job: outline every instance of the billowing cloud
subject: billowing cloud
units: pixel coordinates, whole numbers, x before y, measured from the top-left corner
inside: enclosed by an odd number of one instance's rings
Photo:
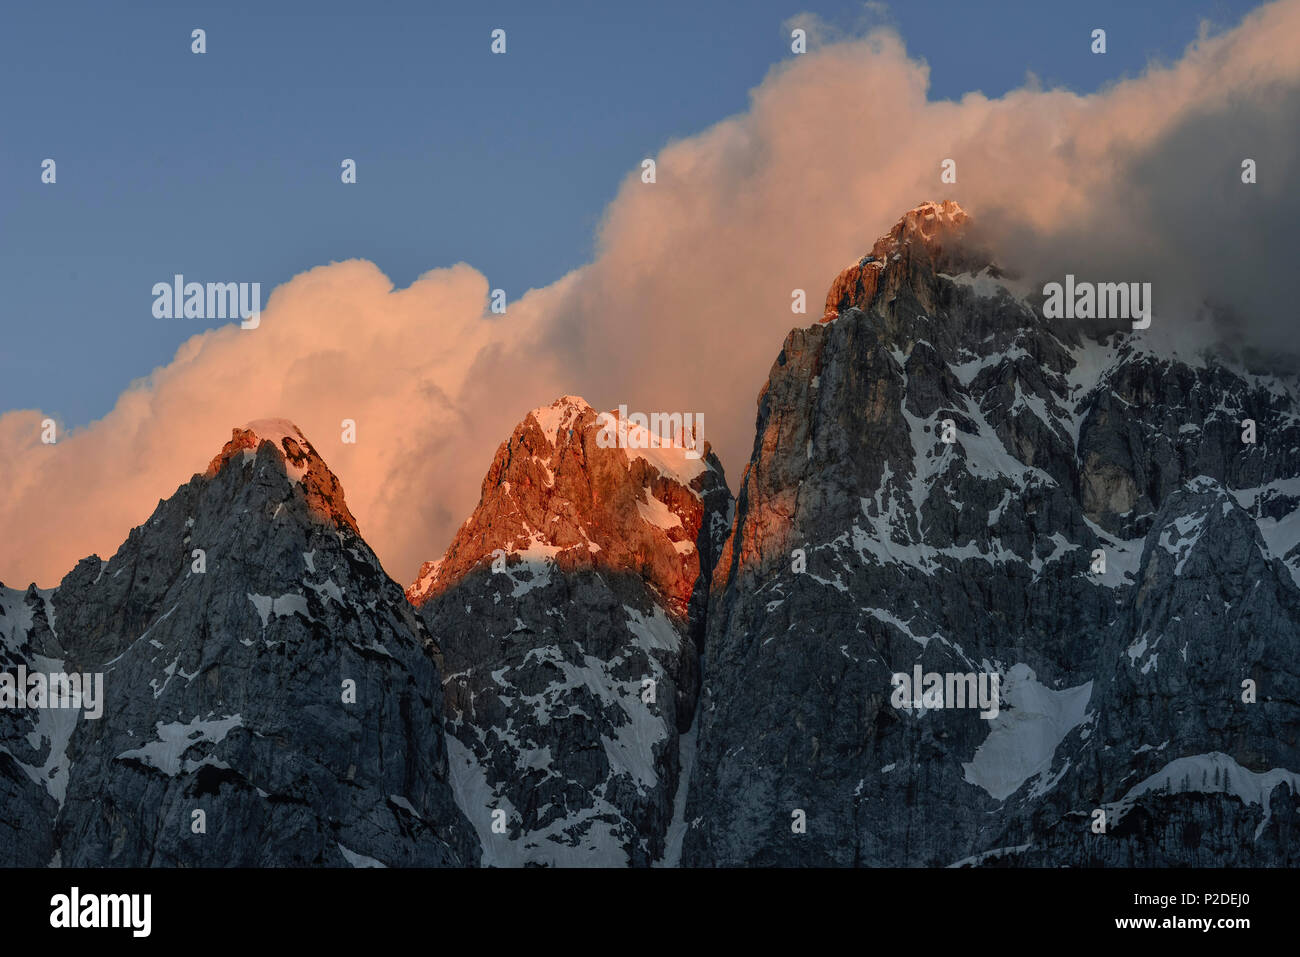
[[[1293,345],[1281,279],[1293,254],[1300,105],[1300,0],[1288,0],[1258,10],[1230,33],[1202,37],[1177,61],[1088,96],[1027,86],[993,100],[974,92],[955,102],[927,100],[928,71],[888,29],[825,44],[774,68],[752,95],[749,110],[660,151],[654,185],[631,171],[603,220],[594,262],[511,304],[504,318],[487,313],[488,282],[468,265],[433,271],[399,291],[369,262],[353,261],[314,268],[275,290],[256,329],[220,328],[186,341],[169,364],[128,388],[106,418],[42,445],[38,410],[0,416],[0,580],[54,584],[86,553],[110,554],[155,505],[209,461],[237,424],[271,415],[295,420],[340,477],[361,528],[395,578],[407,583],[422,560],[438,556],[473,506],[495,449],[525,412],[564,393],[581,394],[598,407],[698,412],[735,485],[752,446],[756,396],[789,328],[817,321],[829,282],[909,208],[926,199],[956,199],[981,222],[1003,261],[1036,276],[1076,275],[1154,283],[1155,325],[1175,332],[1203,303],[1232,307],[1232,336],[1265,351]],[[940,184],[941,162],[956,160],[957,184]],[[357,421],[357,445],[342,444],[340,422]],[[1258,183],[1241,183],[1241,161],[1256,160]],[[808,315],[790,313],[795,288],[807,293]]]

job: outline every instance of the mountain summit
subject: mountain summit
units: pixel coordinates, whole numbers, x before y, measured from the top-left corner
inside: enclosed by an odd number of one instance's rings
[[[731,499],[720,465],[706,444],[698,458],[628,426],[628,448],[608,440],[618,434],[581,398],[568,396],[528,413],[498,450],[484,478],[481,501],[439,562],[427,563],[408,594],[445,654],[452,778],[461,806],[480,834],[485,864],[649,865],[669,855],[673,817],[684,809],[682,736],[693,722],[699,686],[698,641],[703,635],[708,580],[730,517]],[[505,834],[491,827],[504,811]]]
[[[207,470],[166,498],[107,562],[93,555],[79,563],[43,603],[31,595],[0,602],[20,614],[6,636],[6,648],[41,662],[27,646],[54,657],[59,670],[104,674],[106,706],[100,721],[54,711],[32,730],[37,752],[4,745],[48,793],[45,822],[29,821],[25,827],[53,834],[54,862],[78,866],[275,866],[468,865],[480,858],[477,841],[451,798],[443,734],[439,650],[358,532],[335,477],[297,427],[281,420],[263,420],[237,430]],[[46,865],[52,849],[32,840],[29,855],[20,863]]]
[[[601,443],[601,421],[596,411],[581,397],[563,396],[550,405],[529,412],[499,449],[484,479],[480,502],[440,560],[426,563],[406,594],[417,607],[498,554],[505,555],[505,566],[524,575],[544,574],[549,565],[567,572],[601,568],[635,573],[653,587],[679,616],[686,616],[691,599],[721,543],[728,493],[721,466],[706,442],[696,458],[632,424],[631,447],[604,447]]]
[[[270,418],[252,421],[242,428],[233,428],[231,439],[212,460],[204,474],[211,480],[238,454],[243,462],[251,462],[264,442],[275,450],[286,477],[300,486],[312,512],[322,519],[343,524],[359,535],[357,524],[346,504],[341,484],[295,424],[286,419]]]
[[[961,241],[971,217],[954,201],[946,200],[938,203],[932,201],[921,204],[904,215],[889,232],[875,242],[870,253],[837,275],[828,293],[822,322],[833,321],[842,311],[853,307],[866,309],[884,280],[884,287],[894,292],[901,285],[908,282],[916,260],[922,261],[934,271],[949,269],[952,253],[961,249]]]

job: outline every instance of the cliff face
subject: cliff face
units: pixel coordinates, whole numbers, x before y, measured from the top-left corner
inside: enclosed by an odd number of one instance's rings
[[[481,501],[440,561],[427,563],[408,593],[446,655],[451,768],[463,809],[480,833],[486,864],[646,865],[664,858],[679,787],[680,735],[690,727],[698,694],[697,636],[702,634],[709,576],[729,520],[730,495],[713,453],[666,445],[633,427],[624,448],[612,429],[601,443],[602,419],[580,398],[565,397],[528,414],[498,451],[484,481]]]
[[[741,481],[733,527],[712,580],[699,744],[687,811],[687,864],[950,864],[955,862],[1286,863],[1295,858],[1283,836],[1294,814],[1300,609],[1294,543],[1282,527],[1299,502],[1300,450],[1294,383],[1259,379],[1214,360],[1156,352],[1139,333],[1108,333],[1042,317],[1041,304],[960,241],[966,214],[947,202],[915,209],[833,284],[822,323],[791,332],[759,397],[755,446]],[[984,721],[975,710],[905,710],[891,705],[892,676],[923,672],[998,674],[1000,715]],[[1092,812],[1108,803],[1127,806],[1107,834],[1091,833]],[[1256,674],[1259,702],[1243,703],[1241,681]],[[1242,444],[1243,418],[1256,419],[1260,441]],[[1179,777],[1171,795],[1148,783],[1163,775]],[[1241,780],[1261,783],[1243,799]]]
[[[43,867],[55,858],[54,825],[67,785],[66,741],[77,720],[71,712],[16,708],[7,703],[0,716],[0,867]],[[0,672],[16,677],[22,668],[45,673],[62,670],[61,653],[51,627],[54,616],[48,592],[32,586],[25,592],[0,586]]]

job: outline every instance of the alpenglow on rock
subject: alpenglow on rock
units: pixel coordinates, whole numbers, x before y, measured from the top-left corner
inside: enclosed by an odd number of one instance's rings
[[[107,704],[99,721],[53,711],[38,716],[32,749],[15,751],[13,733],[6,733],[0,782],[20,787],[14,762],[40,790],[18,787],[28,855],[17,863],[75,866],[289,866],[474,865],[480,853],[472,831],[454,804],[448,783],[437,653],[426,630],[359,534],[338,482],[300,431],[283,420],[265,420],[237,430],[208,468],[163,502],[108,561],[85,558],[49,596],[5,592],[5,650],[32,663],[56,657],[66,671],[103,672]]]
[[[698,696],[697,636],[702,632],[708,579],[729,520],[731,500],[720,465],[707,446],[697,458],[646,434],[634,434],[629,448],[601,447],[598,414],[581,398],[566,396],[527,415],[499,449],[484,480],[480,503],[439,562],[427,563],[408,592],[445,654],[452,779],[464,812],[477,829],[488,865],[619,866],[671,861],[680,843],[683,792],[680,767]]]
[[[712,579],[698,745],[688,797],[684,863],[692,865],[1295,865],[1300,727],[1300,550],[1293,529],[1300,500],[1300,405],[1295,381],[1256,375],[1159,334],[1180,317],[1159,317],[1147,333],[1117,332],[1042,317],[1041,301],[965,242],[966,212],[949,201],[915,208],[832,285],[823,322],[790,333],[759,397],[755,449],[738,493],[734,523]],[[1000,713],[987,721],[975,709],[895,708],[892,675],[997,673]],[[1242,419],[1257,422],[1258,443],[1242,443]]]

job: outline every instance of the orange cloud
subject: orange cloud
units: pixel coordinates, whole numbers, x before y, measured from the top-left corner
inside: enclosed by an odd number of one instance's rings
[[[401,582],[410,582],[421,562],[439,556],[477,500],[480,483],[498,445],[528,410],[569,392],[585,395],[596,407],[705,412],[709,435],[734,484],[750,454],[756,397],[789,327],[817,322],[829,283],[910,207],[926,199],[956,199],[979,220],[1002,225],[1010,249],[1032,260],[1037,249],[1150,250],[1166,266],[1187,241],[1185,227],[1167,229],[1138,188],[1199,190],[1198,180],[1150,174],[1180,133],[1206,116],[1270,115],[1300,90],[1300,0],[1287,0],[1255,11],[1237,30],[1200,39],[1173,65],[1156,67],[1094,95],[1023,87],[995,100],[973,92],[957,102],[927,100],[928,68],[909,57],[898,36],[880,29],[860,39],[831,43],[775,67],[756,90],[748,111],[664,148],[657,157],[657,183],[644,185],[634,169],[607,210],[594,262],[510,304],[506,317],[487,315],[488,281],[467,264],[428,273],[400,291],[371,262],[349,261],[315,268],[278,287],[266,302],[259,329],[241,331],[236,324],[192,337],[171,361],[131,386],[99,422],[61,435],[56,445],[42,445],[39,411],[21,410],[0,416],[0,580],[51,585],[91,551],[106,557],[180,484],[202,468],[230,437],[230,428],[261,417],[285,417],[297,423],[345,485],[347,500],[364,536]],[[1264,173],[1249,201],[1274,204],[1294,221],[1296,202],[1279,167],[1294,161],[1294,121],[1270,140],[1217,141],[1212,127],[1201,148],[1224,167],[1225,196],[1205,208],[1232,210],[1235,167],[1256,150]],[[940,162],[957,161],[958,184],[940,185]],[[357,444],[340,442],[342,419],[357,421]],[[794,289],[806,290],[809,313],[789,310]],[[1190,206],[1207,198],[1165,190]]]

